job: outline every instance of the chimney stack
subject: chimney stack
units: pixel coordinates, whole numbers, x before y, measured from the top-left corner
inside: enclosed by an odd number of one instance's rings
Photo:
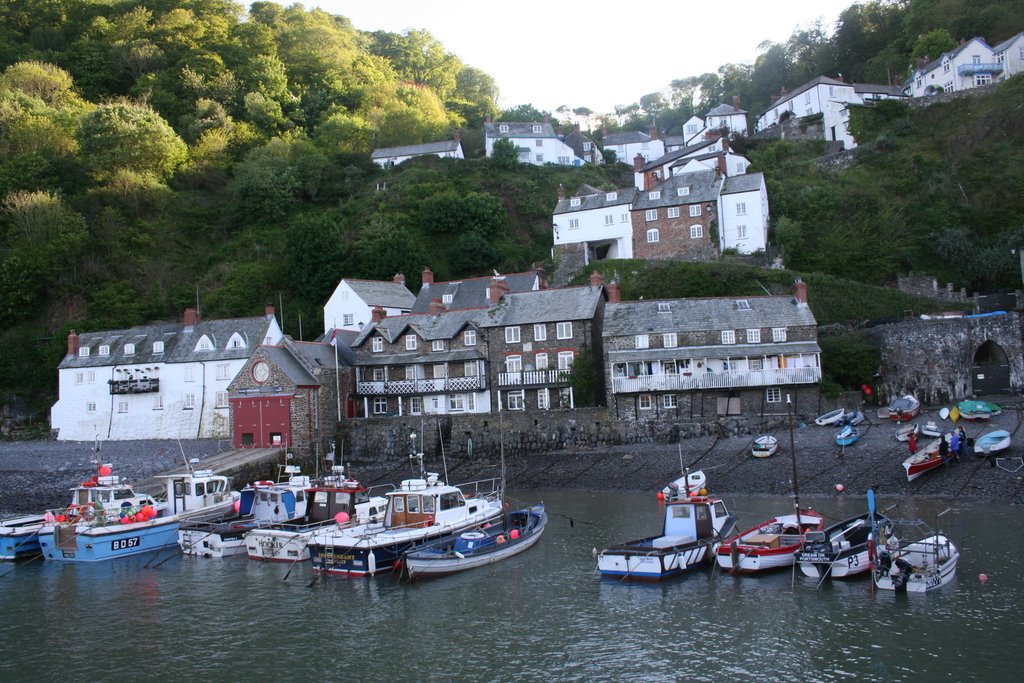
[[[456,130],[453,135],[453,140],[459,142],[461,141],[461,132],[458,130]]]
[[[837,80],[842,83],[845,82],[843,77],[842,73],[837,73],[836,80]]]
[[[634,172],[641,172],[642,169],[646,162],[645,158],[639,153],[637,153],[633,160]]]
[[[72,356],[77,356],[80,348],[80,340],[78,335],[75,330],[71,330],[68,335],[67,340],[67,355]]]
[[[492,305],[497,305],[500,301],[502,296],[507,295],[510,291],[507,283],[504,278],[492,277],[488,291],[489,297],[489,303]]]
[[[275,320],[275,310],[274,306],[270,304],[265,304],[265,317],[267,321]]]
[[[429,266],[424,266],[421,278],[421,283],[423,287],[428,286],[434,284],[434,275]]]
[[[615,279],[606,286],[606,290],[608,298],[608,303],[620,303],[621,299],[619,283]]]
[[[565,190],[563,185],[560,183],[558,187],[558,198],[559,200],[567,198],[566,197]]]
[[[734,112],[740,112],[740,98],[737,94],[732,97],[732,104]]]
[[[550,116],[547,114],[546,113],[543,117],[543,123],[546,124],[550,123]]]
[[[537,266],[533,269],[537,277],[537,286],[539,290],[544,290],[548,289],[548,285],[546,277],[546,272],[542,266]]]
[[[604,281],[604,278],[602,274],[595,269],[591,274],[589,278],[590,286],[595,287],[599,287],[603,285]]]
[[[387,313],[385,309],[381,306],[375,306],[371,313],[371,323],[378,323],[387,317]]]
[[[492,123],[492,118],[490,114],[486,114],[485,117],[485,123]]]
[[[793,296],[798,306],[807,306],[808,304],[807,285],[799,277],[794,281],[793,290]]]
[[[728,176],[727,167],[727,163],[725,153],[718,155],[717,159],[716,176],[720,174],[724,176]]]
[[[652,121],[651,125],[649,129],[649,137],[653,140],[658,140],[658,130],[655,122]]]
[[[575,124],[574,122],[574,132],[578,134],[582,130],[580,129],[580,125],[577,121]]]
[[[728,153],[730,150],[729,144],[730,145],[728,136],[722,135],[721,141],[722,149],[724,153]]]
[[[398,284],[405,285],[406,279],[403,273],[397,273],[393,278],[393,282]]]
[[[195,324],[199,322],[199,313],[197,308],[189,307],[184,310],[183,322],[184,326],[187,330],[191,330]]]
[[[609,132],[607,126],[608,125],[602,125],[602,138],[607,138],[608,134],[609,136]]]
[[[433,316],[437,316],[446,311],[446,307],[445,306],[440,298],[434,298],[430,300],[429,309],[429,315]]]

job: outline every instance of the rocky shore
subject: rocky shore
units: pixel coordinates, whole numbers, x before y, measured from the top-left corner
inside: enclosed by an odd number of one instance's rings
[[[720,438],[713,435],[683,440],[681,444],[626,446],[598,450],[584,449],[509,457],[505,465],[510,490],[571,489],[606,491],[649,491],[653,493],[680,475],[680,464],[705,471],[711,491],[723,494],[790,494],[792,466],[789,429],[776,432],[780,450],[767,460],[751,457],[751,437]],[[870,486],[883,495],[973,497],[1019,505],[1024,504],[1024,469],[1012,473],[978,457],[947,465],[907,483],[902,461],[909,455],[908,444],[895,440],[895,424],[871,414],[861,427],[862,439],[844,450],[833,444],[835,428],[796,423],[792,431],[801,494],[863,495]],[[67,503],[69,488],[94,473],[94,443],[37,441],[0,443],[0,513],[30,512]],[[183,464],[183,458],[204,458],[226,449],[226,441],[182,441],[105,442],[101,448],[101,461],[113,463],[116,473],[130,480],[137,480]],[[411,475],[408,459],[380,461],[360,460],[349,463],[352,473],[367,484],[394,483]],[[970,438],[994,429],[1006,429],[1016,441],[1002,456],[1010,458],[1024,455],[1024,443],[1017,443],[1021,414],[1015,405],[986,423],[961,422]],[[465,458],[446,461],[450,481],[461,482],[500,475],[500,462]],[[928,411],[918,421],[934,420],[946,430],[953,424]],[[426,461],[428,470],[443,472],[445,464],[438,459]],[[922,447],[930,438],[920,437]],[[841,484],[846,494],[836,491]]]

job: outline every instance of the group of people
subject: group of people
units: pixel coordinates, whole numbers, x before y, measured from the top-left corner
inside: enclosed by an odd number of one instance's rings
[[[973,453],[973,439],[968,438],[963,427],[959,426],[941,437],[939,448],[939,453],[944,463],[955,462],[960,462],[962,457],[966,459]],[[918,450],[917,434],[911,433],[907,439],[909,451],[913,456]]]

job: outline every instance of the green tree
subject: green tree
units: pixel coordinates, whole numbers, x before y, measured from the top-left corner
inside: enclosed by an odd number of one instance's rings
[[[492,148],[492,158],[494,163],[499,167],[509,169],[515,168],[519,165],[518,154],[518,150],[514,142],[507,138],[502,138],[495,141]]]
[[[920,36],[913,46],[911,53],[911,57],[929,60],[937,59],[944,53],[950,51],[955,48],[957,44],[951,34],[944,28],[939,28]]]
[[[161,116],[146,105],[123,101],[116,101],[101,105],[84,117],[78,135],[82,153],[89,162],[91,173],[100,180],[108,179],[119,170],[123,170],[152,175],[157,178],[166,179],[187,159],[187,146]]]

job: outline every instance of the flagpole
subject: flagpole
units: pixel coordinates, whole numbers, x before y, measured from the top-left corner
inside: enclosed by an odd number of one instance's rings
[[[341,407],[340,384],[340,374],[338,364],[337,337],[336,318],[334,324],[335,326],[332,330],[332,337],[331,342],[334,350],[335,368],[336,387],[337,407],[337,421],[341,422]]]

